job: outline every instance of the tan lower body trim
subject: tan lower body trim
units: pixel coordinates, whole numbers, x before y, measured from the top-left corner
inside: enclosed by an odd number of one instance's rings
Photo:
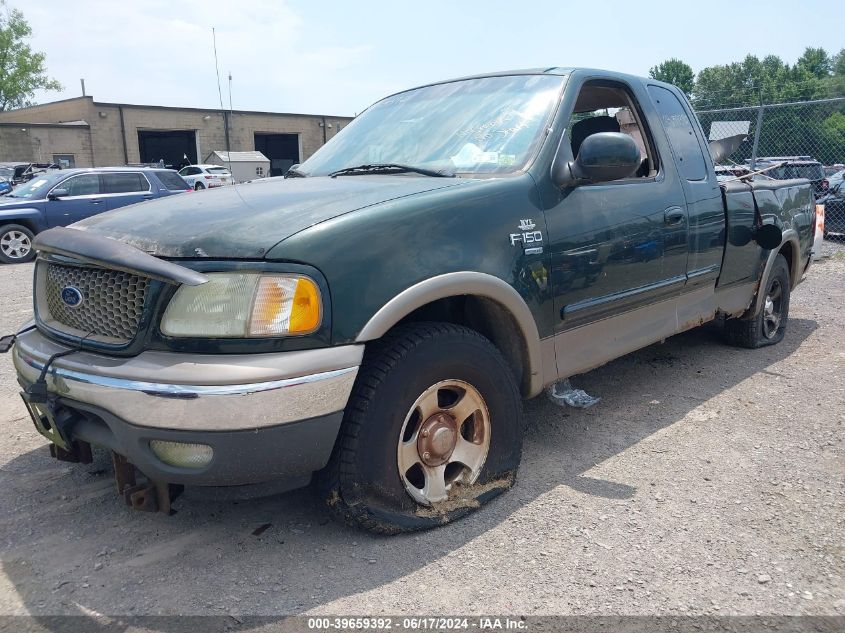
[[[716,312],[716,302],[712,285],[679,296],[613,316],[556,334],[553,339],[557,362],[557,380],[591,370],[619,357],[681,332],[712,320]],[[548,384],[555,381],[546,379]]]

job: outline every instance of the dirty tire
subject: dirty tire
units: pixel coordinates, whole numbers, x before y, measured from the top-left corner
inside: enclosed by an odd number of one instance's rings
[[[788,264],[784,256],[779,253],[762,288],[764,293],[764,306],[757,315],[749,318],[742,317],[734,319],[730,319],[725,322],[725,334],[727,339],[731,344],[752,349],[779,343],[784,337],[787,325],[790,297],[790,277]],[[765,320],[771,316],[767,315],[766,304],[766,298],[774,290],[780,292],[780,301],[778,307],[779,325],[772,335],[769,326]]]
[[[511,487],[520,461],[523,435],[522,403],[516,380],[502,355],[490,341],[475,331],[465,327],[446,323],[415,323],[397,327],[380,340],[369,344],[346,410],[339,437],[329,464],[315,479],[332,510],[347,521],[372,532],[390,534],[427,529],[458,519]],[[433,385],[447,380],[460,380],[473,386],[482,396],[489,412],[490,425],[489,450],[475,485],[453,487],[459,498],[428,506],[417,503],[405,488],[397,462],[397,450],[406,417],[419,396]]]
[[[8,264],[28,262],[35,258],[36,253],[33,247],[34,234],[27,228],[23,226],[15,224],[10,224],[0,227],[0,261]]]

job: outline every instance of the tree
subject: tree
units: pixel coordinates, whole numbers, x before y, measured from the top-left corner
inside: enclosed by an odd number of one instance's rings
[[[796,67],[818,78],[823,79],[828,77],[832,70],[832,60],[823,48],[817,48],[807,47],[802,55],[796,63]]]
[[[833,57],[832,66],[834,74],[838,76],[845,76],[845,47],[839,51],[839,53]]]
[[[825,97],[831,95],[830,59],[824,50],[808,48],[795,66],[790,66],[774,55],[768,55],[761,60],[754,55],[747,55],[744,60],[726,65],[708,67],[699,72],[693,92],[693,100],[697,108],[714,108],[758,105],[761,100],[765,103],[775,103],[787,101],[800,101]]]
[[[682,90],[685,94],[690,95],[693,91],[695,75],[691,67],[679,59],[671,58],[650,69],[649,74],[651,78],[673,84]]]
[[[33,105],[34,90],[62,90],[61,84],[46,74],[44,53],[33,51],[27,41],[32,35],[31,28],[20,11],[16,9],[9,9],[4,0],[0,0],[0,111]]]

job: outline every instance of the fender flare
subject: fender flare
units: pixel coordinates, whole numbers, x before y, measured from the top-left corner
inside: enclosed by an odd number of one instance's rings
[[[364,326],[355,341],[361,343],[378,339],[403,318],[415,310],[440,299],[464,295],[484,297],[497,303],[510,313],[521,333],[528,354],[528,396],[532,397],[542,391],[543,384],[541,348],[539,333],[534,317],[525,301],[513,287],[498,277],[481,272],[461,271],[439,275],[422,281],[405,289],[380,308]]]
[[[32,221],[39,231],[43,228],[43,216],[41,211],[36,208],[19,208],[15,209],[5,210],[0,211],[0,226],[7,224],[11,224],[18,223],[23,220]]]
[[[791,288],[794,288],[797,284],[801,274],[800,265],[800,245],[798,235],[796,229],[787,229],[783,234],[783,238],[780,246],[776,249],[772,249],[769,253],[759,281],[757,293],[750,311],[751,315],[757,315],[763,307],[765,297],[762,291],[763,285],[767,279],[777,257],[788,242],[792,248],[792,261],[788,262],[790,267],[790,280]]]

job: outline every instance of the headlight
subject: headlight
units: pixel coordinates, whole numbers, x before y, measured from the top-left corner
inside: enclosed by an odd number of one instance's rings
[[[319,290],[314,281],[302,275],[254,273],[210,273],[208,282],[198,286],[181,286],[169,302],[161,324],[161,330],[165,335],[181,337],[259,337],[309,334],[318,329],[321,321],[322,304]]]

